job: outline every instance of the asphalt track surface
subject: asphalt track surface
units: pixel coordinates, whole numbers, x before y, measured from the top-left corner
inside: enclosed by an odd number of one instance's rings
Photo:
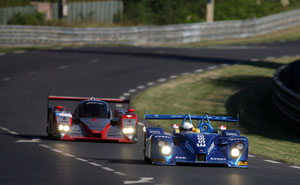
[[[91,185],[108,184],[179,184],[245,185],[262,184],[271,185],[294,184],[300,185],[300,171],[299,167],[288,164],[250,155],[248,169],[241,169],[210,166],[155,166],[144,163],[142,150],[144,137],[140,137],[138,144],[127,144],[77,141],[73,142],[50,140],[46,137],[45,127],[46,123],[47,94],[75,96],[118,97],[136,93],[150,86],[190,72],[200,72],[237,63],[253,65],[265,58],[300,55],[300,41],[289,41],[276,43],[218,47],[202,49],[148,48],[137,47],[67,48],[63,49],[19,52],[0,55],[0,103],[0,185],[7,185],[26,184],[30,185],[67,184],[78,185],[87,184]]]

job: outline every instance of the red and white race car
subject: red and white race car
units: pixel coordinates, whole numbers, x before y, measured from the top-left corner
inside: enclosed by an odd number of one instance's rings
[[[91,139],[96,140],[108,140],[129,143],[133,143],[137,142],[138,136],[138,119],[136,114],[134,114],[134,109],[127,109],[116,108],[114,111],[114,118],[109,103],[118,104],[130,104],[130,100],[106,98],[97,98],[61,96],[48,96],[48,115],[47,128],[46,130],[49,137],[51,137],[63,140]],[[67,111],[65,106],[57,105],[49,106],[49,102],[62,102],[71,101],[73,102],[80,101],[73,114],[69,111]]]

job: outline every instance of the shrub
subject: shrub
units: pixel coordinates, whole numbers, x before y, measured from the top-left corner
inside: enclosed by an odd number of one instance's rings
[[[46,18],[45,20],[45,15],[41,13],[36,11],[37,12],[29,13],[17,13],[15,14],[9,19],[7,24],[14,25],[46,25],[47,23]]]

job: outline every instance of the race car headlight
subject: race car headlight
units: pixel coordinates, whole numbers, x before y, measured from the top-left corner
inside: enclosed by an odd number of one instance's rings
[[[59,125],[58,127],[59,131],[63,131],[64,129],[64,125]]]
[[[58,127],[59,131],[69,132],[68,131],[70,130],[70,126],[68,125],[64,125],[60,124]]]
[[[146,127],[144,125],[143,130],[144,134],[146,131]]]
[[[64,125],[63,131],[64,130],[66,132],[68,132],[70,130],[70,126],[68,125]]]
[[[240,154],[240,150],[236,148],[232,148],[234,149],[231,149],[231,156],[235,158],[239,156]]]
[[[162,147],[161,150],[162,154],[165,155],[170,155],[171,151],[171,147],[167,145],[166,145]]]
[[[134,133],[134,128],[130,127],[126,128],[122,128],[124,129],[122,130],[124,134],[130,134]]]

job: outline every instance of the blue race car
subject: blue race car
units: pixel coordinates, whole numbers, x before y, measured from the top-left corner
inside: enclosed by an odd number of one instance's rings
[[[229,167],[248,168],[248,139],[244,136],[240,136],[239,130],[226,130],[226,125],[220,125],[218,130],[217,130],[211,126],[210,121],[230,122],[236,123],[238,127],[239,120],[238,118],[218,116],[210,116],[206,115],[200,116],[191,116],[190,114],[182,115],[161,115],[145,114],[145,120],[182,120],[182,125],[174,124],[170,125],[173,131],[172,135],[164,132],[163,128],[153,127],[149,127],[145,128],[145,134],[144,153],[145,161],[158,165],[175,165],[181,163],[223,164]],[[192,120],[197,120],[197,126],[195,129]]]

